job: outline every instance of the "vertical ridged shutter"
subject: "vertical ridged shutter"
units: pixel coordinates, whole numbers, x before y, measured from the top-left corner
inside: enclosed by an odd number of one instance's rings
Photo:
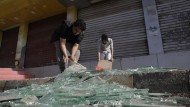
[[[60,14],[55,16],[54,16],[38,21],[31,23],[30,23],[28,31],[28,37],[26,49],[25,67],[29,68],[30,67],[36,67],[52,65],[56,64],[55,49],[54,44],[50,42],[53,31],[58,27],[63,20],[65,20],[66,16],[65,14]]]
[[[97,59],[97,41],[101,36],[101,34],[106,33],[110,37],[113,39],[114,47],[114,58],[121,57],[138,56],[143,55],[147,55],[148,53],[147,41],[145,25],[143,12],[142,5],[142,1],[140,0],[108,0],[91,6],[90,7],[79,10],[79,18],[84,19],[87,25],[87,29],[85,32],[85,37],[81,44],[81,55],[80,60],[83,61],[92,60]]]
[[[162,37],[163,41],[164,52],[181,51],[190,50],[190,1],[188,0],[156,0],[158,13],[160,26],[161,30]]]
[[[3,31],[2,44],[0,50],[0,68],[3,67],[9,67],[14,68],[15,66],[15,59],[17,44],[19,29],[19,27],[15,27],[17,28],[8,29],[10,30]]]

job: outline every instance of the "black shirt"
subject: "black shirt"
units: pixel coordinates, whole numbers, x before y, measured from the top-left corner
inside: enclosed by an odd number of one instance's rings
[[[63,21],[61,25],[54,31],[51,39],[52,42],[59,41],[61,37],[62,38],[67,40],[66,41],[67,43],[71,43],[74,44],[75,43],[80,44],[82,40],[84,37],[83,33],[82,33],[79,35],[74,35],[72,31],[72,29],[73,25],[68,26],[70,25],[64,21]]]

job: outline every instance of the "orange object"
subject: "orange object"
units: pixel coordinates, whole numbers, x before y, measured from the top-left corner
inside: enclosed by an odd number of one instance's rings
[[[95,65],[103,69],[100,70],[104,70],[102,71],[107,70],[112,70],[112,62],[107,60],[99,60],[97,65]]]
[[[104,69],[102,67],[96,66],[96,70],[99,71],[103,71]]]

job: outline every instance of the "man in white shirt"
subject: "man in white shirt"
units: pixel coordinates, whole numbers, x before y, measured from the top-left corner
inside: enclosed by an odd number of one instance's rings
[[[105,34],[102,34],[102,35],[99,41],[98,42],[98,60],[108,60],[113,61],[113,40],[111,38],[107,38],[109,37]]]

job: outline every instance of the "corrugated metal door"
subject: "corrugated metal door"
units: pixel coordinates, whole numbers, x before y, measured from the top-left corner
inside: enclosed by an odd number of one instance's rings
[[[188,0],[156,0],[158,13],[160,26],[161,30],[162,37],[163,41],[164,52],[181,51],[190,50],[190,1]]]
[[[86,8],[79,10],[79,18],[83,19],[86,21],[87,25],[87,29],[85,32],[85,37],[81,44],[81,54],[80,61],[84,61],[97,59],[97,41],[101,36],[101,34],[105,33],[109,35],[113,40],[114,44],[114,58],[121,57],[138,56],[143,55],[147,55],[148,53],[147,40],[144,18],[142,6],[142,1],[140,0],[106,0],[106,1],[95,4],[87,8]]]
[[[25,67],[35,67],[51,65],[56,64],[57,60],[56,62],[55,52],[55,48],[53,43],[50,43],[50,39],[53,31],[57,28],[64,19],[65,21],[66,16],[65,14],[62,14],[51,17],[35,22],[34,22],[29,25],[28,36],[27,44],[26,49]]]
[[[2,44],[0,50],[0,67],[9,67],[14,68],[15,66],[15,59],[16,51],[18,36],[19,31],[19,27],[15,27],[17,28],[8,29],[10,30],[3,31]]]

